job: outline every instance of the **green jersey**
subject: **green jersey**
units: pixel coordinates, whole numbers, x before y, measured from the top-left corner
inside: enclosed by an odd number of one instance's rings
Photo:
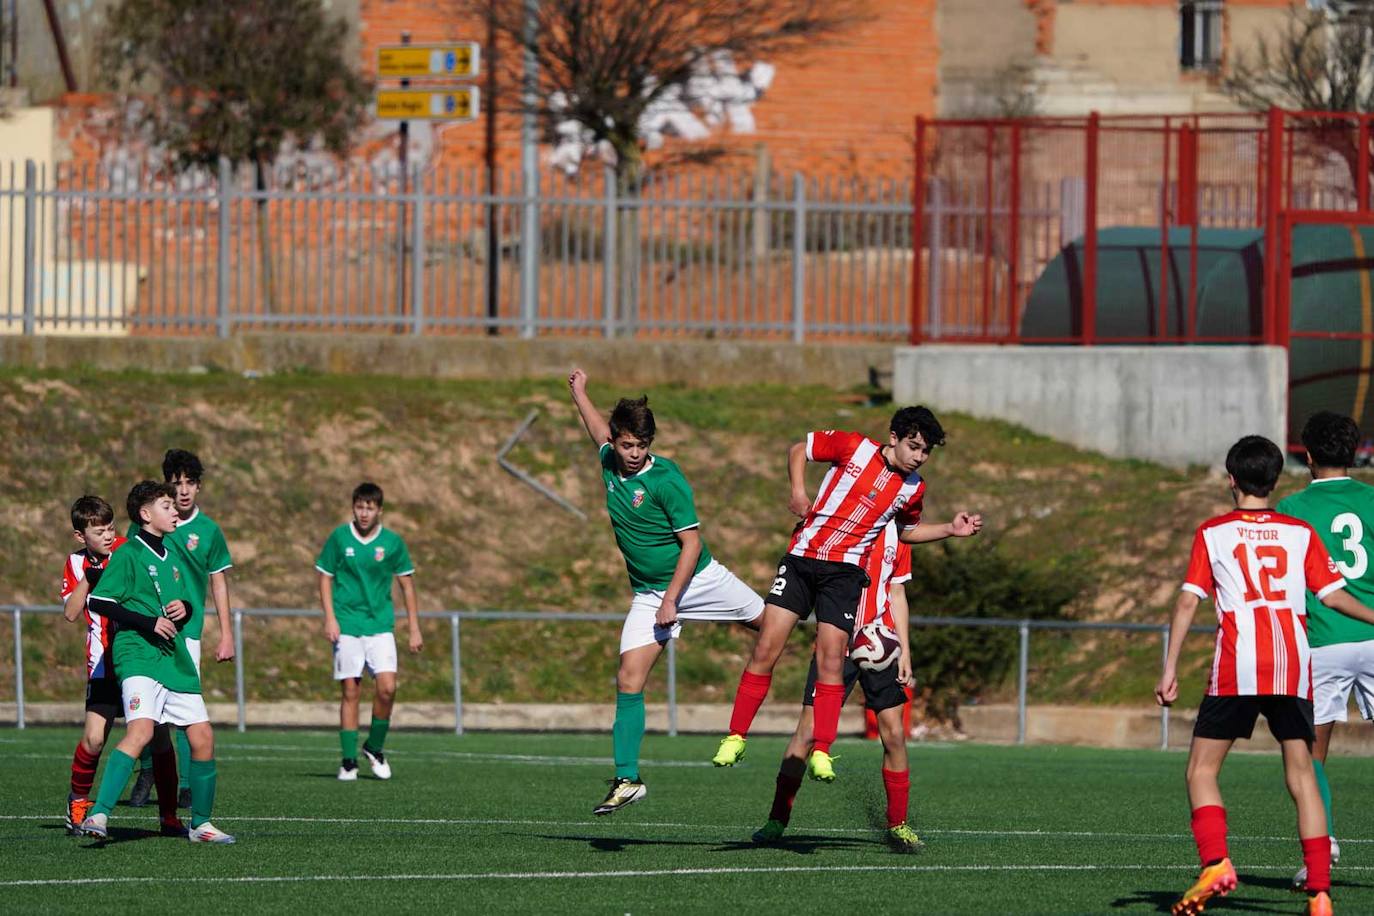
[[[1277,510],[1305,521],[1314,528],[1343,576],[1352,595],[1367,605],[1374,605],[1374,572],[1370,568],[1370,558],[1374,553],[1374,487],[1345,477],[1314,480],[1304,489],[1278,502]],[[1307,596],[1308,633],[1309,645],[1316,647],[1374,639],[1374,626],[1326,608],[1309,592]]]
[[[163,608],[174,600],[187,601],[185,586],[187,577],[181,569],[176,552],[163,543],[161,553],[140,537],[131,537],[128,543],[112,553],[105,569],[90,596],[98,609],[98,598],[113,601],[133,612],[154,618],[163,616]],[[170,690],[182,693],[201,693],[201,686],[194,662],[187,649],[185,629],[179,628],[175,638],[168,640],[122,626],[115,633],[113,647],[116,674],[121,680],[133,676],[148,676]]]
[[[608,443],[601,446],[600,457],[608,513],[616,541],[623,555],[631,585],[635,592],[664,590],[671,582],[681,550],[679,532],[700,526],[691,488],[676,463],[660,456],[650,455],[640,472],[628,477],[620,476],[613,447]],[[701,551],[694,573],[700,573],[713,559],[703,540]]]
[[[181,567],[186,576],[184,584],[191,607],[191,615],[183,631],[187,638],[200,640],[207,607],[207,595],[210,575],[225,571],[233,565],[222,529],[197,507],[189,518],[180,521],[176,529],[164,538],[164,542],[176,553]],[[132,524],[127,535],[131,539],[140,529],[140,525]]]
[[[405,543],[399,535],[379,525],[367,538],[361,537],[351,521],[336,528],[328,537],[316,561],[316,569],[333,579],[333,602],[335,615],[342,635],[367,636],[393,631],[395,622],[392,595],[392,581],[395,576],[413,575],[414,568]]]

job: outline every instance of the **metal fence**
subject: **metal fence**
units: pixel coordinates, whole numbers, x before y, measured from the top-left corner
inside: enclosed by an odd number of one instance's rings
[[[1018,717],[1017,744],[1026,743],[1028,714],[1028,690],[1031,631],[1087,631],[1160,634],[1164,659],[1167,655],[1169,625],[954,617],[911,617],[910,627],[1016,628],[1019,638],[1016,689]],[[602,614],[467,610],[419,613],[422,619],[449,621],[453,688],[454,734],[464,734],[462,674],[462,621],[513,621],[571,623],[600,622],[621,623],[624,615]],[[237,609],[233,611],[235,689],[238,732],[246,731],[245,659],[243,633],[243,618],[319,618],[319,611],[300,609]],[[61,614],[61,606],[12,605],[0,607],[12,616],[15,672],[16,727],[26,728],[23,656],[23,615]],[[675,736],[678,732],[677,671],[677,640],[669,640],[666,653],[667,734]],[[1169,708],[1160,708],[1160,748],[1169,747]],[[1211,634],[1212,628],[1196,625],[1190,632]]]
[[[633,195],[625,192],[610,169],[576,177],[544,172],[535,188],[522,188],[515,174],[489,176],[483,169],[424,169],[408,174],[351,165],[280,169],[260,177],[222,163],[218,173],[174,172],[145,164],[55,169],[14,162],[0,165],[0,278],[0,330],[12,333],[227,334],[240,330],[369,330],[402,334],[466,333],[732,336],[800,340],[811,338],[905,338],[909,327],[912,247],[910,181],[838,181],[772,174],[740,175],[701,171],[649,176]]]

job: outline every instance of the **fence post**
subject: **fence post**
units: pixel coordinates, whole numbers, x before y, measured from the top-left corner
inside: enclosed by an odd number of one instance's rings
[[[412,334],[422,335],[424,327],[424,266],[425,260],[424,217],[423,211],[425,200],[423,177],[417,167],[412,179],[415,196],[411,210],[411,229],[412,245],[411,250]]]
[[[26,726],[23,667],[22,634],[22,617],[20,609],[16,607],[13,611],[14,647],[16,711],[16,727],[23,730]]]
[[[235,682],[237,709],[237,730],[241,733],[246,731],[246,702],[244,682],[243,635],[243,614],[241,610],[235,610],[233,618],[235,653]]]
[[[460,616],[456,613],[451,613],[450,618],[452,665],[454,713],[454,734],[460,736],[464,733],[463,724],[461,672],[460,633]]]
[[[34,334],[38,273],[36,242],[37,195],[38,187],[36,163],[30,159],[25,161],[25,188],[23,208],[24,220],[23,247],[23,281],[22,296],[23,318],[22,326],[25,337]]]
[[[227,157],[220,157],[218,167],[218,185],[217,189],[218,217],[216,303],[218,337],[223,338],[230,336],[231,324],[229,309],[229,285],[230,257],[229,242],[231,231],[231,206],[230,197],[232,190],[233,173],[231,164]]]
[[[1169,745],[1169,706],[1161,706],[1161,750],[1167,750]],[[1170,629],[1170,625],[1165,625],[1161,628],[1162,642],[1163,664],[1167,666]]]
[[[929,210],[930,227],[928,249],[928,289],[926,299],[926,322],[928,326],[927,339],[938,340],[942,337],[942,299],[943,279],[942,275],[943,223],[943,182],[938,178],[932,178],[929,182],[930,205]]]
[[[793,262],[792,267],[793,343],[804,343],[805,335],[805,298],[804,294],[806,237],[806,208],[805,179],[801,173],[794,173],[793,184],[793,243],[792,250]]]
[[[537,165],[527,162],[523,171],[522,191],[523,197],[521,248],[520,286],[521,326],[520,337],[530,340],[536,336],[537,324],[540,241],[540,178]]]
[[[924,157],[926,122],[924,116],[917,115],[915,125],[912,238],[913,249],[910,315],[911,324],[908,339],[910,346],[921,343],[923,330],[922,324],[921,291],[922,276],[921,261],[924,234],[925,174],[925,162]],[[927,298],[926,304],[928,312],[931,303]]]
[[[676,670],[676,639],[669,639],[667,651],[667,689],[668,735],[676,737],[678,733],[678,720]]]
[[[616,176],[613,166],[606,165],[603,171],[605,186],[604,196],[602,268],[603,278],[603,307],[604,337],[613,338],[616,332],[617,222],[618,208]]]
[[[1083,344],[1093,344],[1096,334],[1098,244],[1099,141],[1100,125],[1100,115],[1094,110],[1089,116],[1086,133],[1085,166],[1086,175],[1085,188],[1085,227],[1081,332]]]
[[[1018,745],[1026,744],[1027,720],[1027,696],[1029,640],[1029,621],[1022,620],[1019,625],[1018,694],[1018,718],[1017,741]]]

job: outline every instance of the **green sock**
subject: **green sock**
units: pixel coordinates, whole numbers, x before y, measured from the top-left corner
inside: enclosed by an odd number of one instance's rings
[[[179,777],[178,790],[184,790],[190,787],[189,768],[191,754],[189,741],[184,728],[175,728],[175,749],[178,765]]]
[[[139,764],[140,768],[146,770],[151,773],[153,768],[153,761],[152,742],[150,741],[143,750],[139,758]]]
[[[616,716],[613,728],[613,750],[616,778],[639,779],[639,757],[642,740],[645,730],[645,709],[643,692],[633,693],[619,692],[616,701]]]
[[[1319,789],[1326,812],[1328,835],[1334,836],[1334,828],[1333,824],[1331,794],[1323,763],[1314,758],[1313,763]]]
[[[213,806],[216,787],[216,767],[214,759],[202,761],[192,759],[189,765],[192,800],[192,828],[198,827],[209,821]]]
[[[90,812],[109,815],[117,803],[134,768],[134,759],[116,748],[109,754],[98,790],[95,805]]]
[[[355,729],[351,730],[340,730],[341,757],[345,760],[356,760],[357,756],[357,747],[358,731]]]
[[[374,717],[371,721],[368,736],[364,746],[375,753],[382,752],[389,727],[389,720]]]

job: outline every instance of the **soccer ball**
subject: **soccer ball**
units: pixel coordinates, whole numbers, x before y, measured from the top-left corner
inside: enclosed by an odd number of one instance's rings
[[[895,631],[880,621],[875,621],[864,626],[857,632],[850,650],[850,657],[858,667],[871,671],[882,671],[889,667],[898,659],[900,652],[900,641]]]

